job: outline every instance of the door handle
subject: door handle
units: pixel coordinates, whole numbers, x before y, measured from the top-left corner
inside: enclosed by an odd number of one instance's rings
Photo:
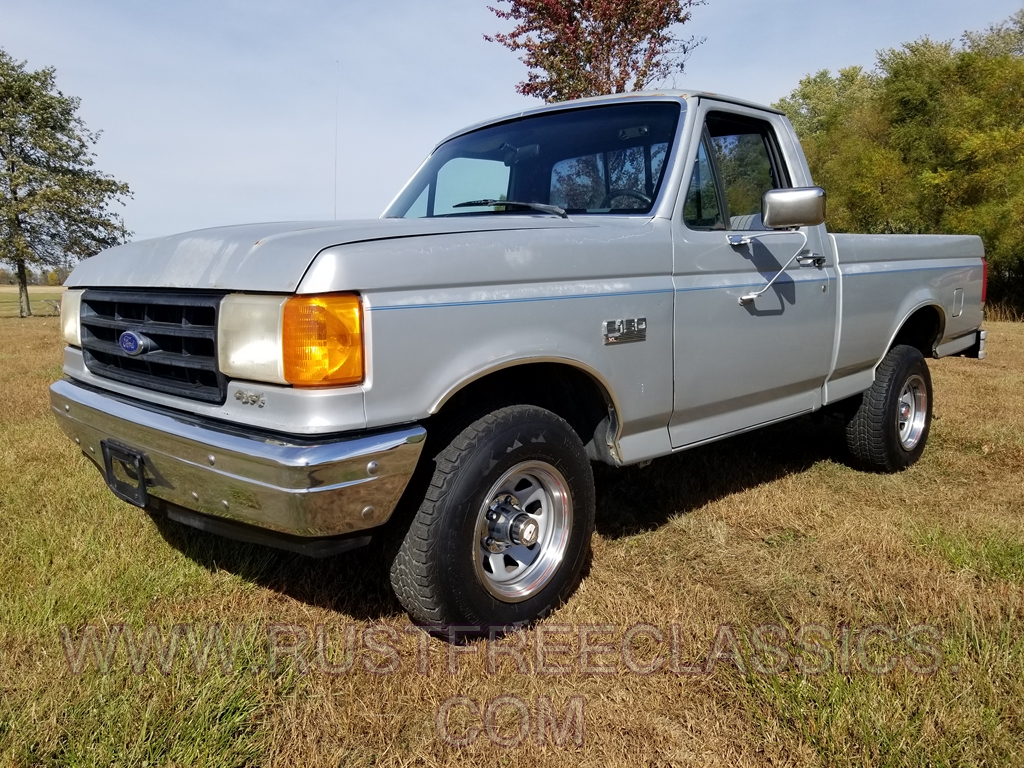
[[[824,267],[826,260],[824,256],[816,253],[798,255],[796,260],[801,266],[812,265],[820,269]]]

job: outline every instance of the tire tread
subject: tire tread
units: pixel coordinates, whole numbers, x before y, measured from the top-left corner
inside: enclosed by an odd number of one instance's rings
[[[899,439],[892,433],[891,416],[887,410],[887,402],[890,398],[892,388],[899,385],[896,379],[901,369],[914,365],[919,361],[927,374],[927,367],[919,350],[907,345],[896,345],[887,354],[876,370],[874,383],[864,394],[860,405],[846,424],[846,440],[849,451],[857,462],[872,470],[892,473],[904,469],[908,464],[898,460],[894,453],[893,439]],[[921,449],[927,435],[927,431],[921,441]],[[932,399],[929,391],[929,407]],[[909,463],[916,459],[915,455]]]

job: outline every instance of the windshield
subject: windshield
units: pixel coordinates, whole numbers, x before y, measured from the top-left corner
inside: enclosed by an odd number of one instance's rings
[[[679,102],[641,102],[546,113],[490,126],[455,138],[438,147],[384,215],[388,217],[413,218],[491,214],[549,215],[553,212],[531,206],[554,206],[570,214],[639,214],[651,212],[658,194],[681,111]]]

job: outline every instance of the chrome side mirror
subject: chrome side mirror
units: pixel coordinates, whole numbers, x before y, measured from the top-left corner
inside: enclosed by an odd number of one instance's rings
[[[826,201],[826,193],[821,187],[808,187],[804,188],[778,189],[767,191],[762,198],[762,222],[768,229],[785,229],[819,225],[825,221]]]

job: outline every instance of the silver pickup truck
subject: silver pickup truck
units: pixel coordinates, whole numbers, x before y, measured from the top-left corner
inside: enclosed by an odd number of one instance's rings
[[[127,244],[78,264],[61,305],[66,377],[51,386],[51,405],[63,429],[99,467],[113,493],[132,504],[204,530],[322,557],[381,539],[394,591],[415,621],[430,625],[514,626],[545,615],[573,590],[589,552],[596,501],[591,462],[633,465],[829,406],[845,417],[852,460],[873,471],[901,471],[919,458],[928,436],[933,396],[926,358],[956,354],[983,357],[986,266],[980,238],[947,236],[831,235],[825,229],[825,195],[812,181],[798,140],[784,114],[740,100],[698,92],[634,93],[556,104],[472,126],[441,141],[379,220],[234,226]]]

